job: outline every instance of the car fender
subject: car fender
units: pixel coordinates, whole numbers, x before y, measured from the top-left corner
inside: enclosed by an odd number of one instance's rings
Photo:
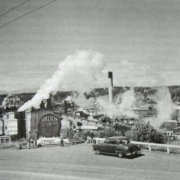
[[[96,150],[101,148],[96,144],[93,144],[93,149]]]
[[[125,147],[121,146],[117,146],[116,150],[115,151],[117,155],[118,152],[125,153],[127,149]]]

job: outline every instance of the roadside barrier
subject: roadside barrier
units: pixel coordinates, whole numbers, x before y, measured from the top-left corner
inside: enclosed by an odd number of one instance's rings
[[[55,137],[49,138],[41,137],[43,138],[39,138],[37,141],[37,146],[38,144],[43,145],[60,145],[60,138],[59,137]],[[71,141],[70,143],[68,139],[63,139],[64,143],[64,145],[68,146],[69,145],[71,144]]]
[[[161,147],[166,148],[167,152],[167,154],[169,154],[171,149],[179,149],[180,151],[180,146],[176,145],[163,144],[151,143],[141,142],[131,141],[131,143],[141,145],[147,146],[150,152],[152,149],[152,147]],[[104,143],[105,139],[106,138],[94,138],[94,140],[96,144],[103,143]]]
[[[96,144],[105,143],[103,142],[107,139],[103,138],[93,138],[93,140],[95,143]]]
[[[131,141],[131,143],[135,144],[148,146],[149,151],[153,150],[152,149],[152,146],[157,147],[162,147],[166,148],[167,152],[168,155],[170,152],[170,148],[173,149],[179,149],[180,151],[180,146],[175,145],[163,144],[150,143],[142,142]]]

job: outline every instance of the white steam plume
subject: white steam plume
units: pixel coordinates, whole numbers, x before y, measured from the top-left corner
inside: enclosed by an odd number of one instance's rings
[[[133,106],[134,108],[136,98],[135,97],[134,89],[131,89],[125,92],[121,95],[121,102],[117,102],[120,104],[110,104],[107,96],[97,98],[97,101],[102,108],[103,108],[105,112],[108,116],[113,116],[111,115],[117,116],[129,118],[138,118],[137,114],[134,113]],[[117,99],[119,98],[118,96]]]
[[[135,105],[136,99],[135,93],[133,88],[129,90],[124,93],[123,93],[122,97],[122,101],[120,105],[119,103],[118,109],[119,107],[119,115],[128,117],[129,118],[138,118],[138,115],[134,113],[134,110],[133,109]]]
[[[9,94],[3,99],[2,104],[3,108],[6,109],[6,108],[9,104],[9,96],[10,98],[11,94]]]
[[[64,100],[71,102],[73,102],[78,106],[85,109],[92,108],[93,108],[95,103],[95,99],[91,97],[92,98],[87,99],[84,95],[85,94],[78,94],[74,95],[73,93],[73,96],[69,96]]]
[[[157,104],[157,108],[156,106],[157,112],[157,116],[155,119],[154,117],[146,119],[150,122],[151,126],[152,125],[157,129],[161,128],[160,127],[163,123],[164,122],[171,119],[172,114],[175,109],[175,105],[173,104],[169,90],[167,87],[159,87],[161,88],[157,88],[157,92],[154,98],[153,99]]]
[[[31,100],[27,102],[21,107],[20,107],[18,111],[23,111],[32,107],[38,109],[40,104],[43,99],[45,99],[49,98],[49,94],[57,92],[59,89],[64,90],[76,90],[80,92],[85,92],[90,90],[90,89],[95,87],[95,83],[101,75],[102,71],[105,66],[105,64],[103,60],[103,56],[101,53],[92,51],[93,50],[85,51],[81,51],[77,50],[75,54],[73,55],[68,56],[64,61],[59,64],[59,69],[55,72],[54,73],[51,78],[46,81],[45,84],[41,86],[40,90],[38,90],[35,96]]]
[[[80,94],[82,95],[77,96],[79,97],[74,98],[74,100],[75,104],[76,104],[81,107],[84,108],[89,109],[87,108],[92,108],[94,104],[95,101],[94,98],[85,99],[87,98],[83,96],[85,95]]]

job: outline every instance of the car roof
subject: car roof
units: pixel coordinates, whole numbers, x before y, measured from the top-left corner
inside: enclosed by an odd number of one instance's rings
[[[128,138],[124,136],[115,136],[107,138],[109,140],[125,140],[126,139],[127,141]]]

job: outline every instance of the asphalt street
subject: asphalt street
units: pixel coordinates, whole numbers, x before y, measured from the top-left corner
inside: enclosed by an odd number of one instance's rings
[[[25,179],[30,180],[34,179],[41,180],[70,179],[75,180],[79,179],[86,180],[106,180],[104,179],[113,180],[142,180],[146,179],[157,180],[178,180],[180,176],[180,154],[167,154],[164,152],[150,152],[145,150],[141,156],[132,156],[124,158],[119,158],[115,156],[103,155],[95,155],[92,149],[92,144],[79,144],[66,147],[53,146],[34,149],[27,150],[29,149],[16,150],[14,149],[0,150],[0,176],[2,180],[18,180]]]

